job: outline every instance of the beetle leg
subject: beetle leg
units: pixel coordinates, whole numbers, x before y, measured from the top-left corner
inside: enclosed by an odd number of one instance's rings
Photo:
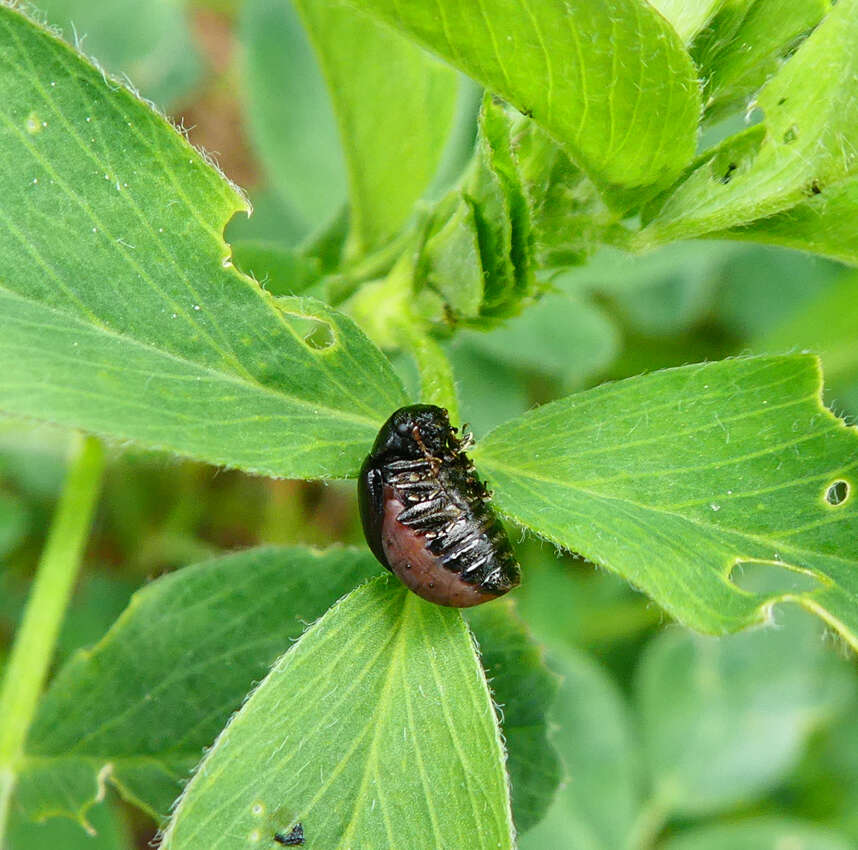
[[[433,474],[437,475],[442,463],[441,459],[434,457],[426,446],[423,440],[418,426],[416,424],[412,429],[412,435],[415,441],[429,463],[432,469]]]

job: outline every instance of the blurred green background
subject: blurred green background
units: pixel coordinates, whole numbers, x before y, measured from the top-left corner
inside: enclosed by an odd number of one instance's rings
[[[520,612],[547,651],[547,663],[563,678],[554,712],[554,737],[568,776],[546,820],[520,839],[524,850],[621,850],[624,846],[690,850],[765,848],[778,850],[841,850],[858,847],[858,677],[855,660],[816,620],[796,609],[776,609],[772,627],[720,640],[689,634],[622,580],[513,531],[525,575],[515,596]],[[455,367],[463,416],[477,436],[534,405],[602,382],[665,367],[750,353],[814,350],[823,355],[827,404],[852,422],[858,414],[858,273],[829,261],[780,250],[722,242],[681,243],[643,258],[603,251],[584,267],[554,275],[552,292],[524,314],[491,333],[463,332],[446,344]],[[212,154],[228,177],[248,191],[256,213],[231,223],[226,238],[245,244],[235,260],[273,291],[289,291],[303,272],[293,248],[335,217],[346,195],[344,169],[324,84],[296,15],[285,0],[207,1],[39,0],[47,19],[115,74],[124,76]],[[56,664],[100,637],[141,583],[212,554],[262,543],[362,543],[352,482],[328,484],[267,480],[114,445],[85,568],[63,630]],[[62,481],[67,434],[47,427],[0,418],[0,665],[9,646]],[[92,816],[97,838],[64,821],[15,826],[12,849],[146,847],[155,825],[113,797]],[[457,126],[441,167],[454,176],[472,143],[478,93],[463,81]],[[413,366],[403,358],[395,362],[409,387],[417,384]],[[746,573],[744,583],[766,583],[766,574]]]

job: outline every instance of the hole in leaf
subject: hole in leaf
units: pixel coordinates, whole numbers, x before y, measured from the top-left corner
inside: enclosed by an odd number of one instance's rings
[[[762,108],[754,101],[749,104],[744,115],[744,121],[749,127],[759,125],[765,118],[765,114]]]
[[[336,343],[336,337],[333,327],[325,321],[307,317],[293,317],[290,323],[298,334],[303,338],[303,342],[310,348],[319,351],[331,348]]]
[[[709,165],[712,180],[725,185],[735,178],[749,171],[753,165],[765,134],[765,128],[761,126],[755,126],[744,131],[726,142],[718,149],[714,150]]]
[[[793,125],[784,132],[783,137],[783,142],[786,144],[791,144],[797,140],[799,134],[797,126]]]
[[[825,495],[825,500],[829,505],[836,506],[843,504],[848,497],[850,489],[847,481],[841,479],[831,483],[826,490]]]
[[[789,565],[770,562],[747,561],[737,563],[731,570],[730,581],[740,589],[756,594],[773,595],[811,592],[823,586],[819,579],[812,575]]]
[[[308,299],[292,296],[281,296],[273,298],[274,304],[279,308],[284,319],[296,336],[309,348],[316,351],[323,351],[334,348],[339,340],[337,330],[333,323],[326,318],[313,315],[309,311],[313,309],[312,304],[307,303]]]

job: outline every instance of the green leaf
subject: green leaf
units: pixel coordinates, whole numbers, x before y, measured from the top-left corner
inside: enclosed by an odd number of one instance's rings
[[[239,34],[244,47],[241,79],[250,139],[270,181],[282,199],[300,221],[304,233],[331,220],[346,200],[347,184],[346,168],[335,116],[322,74],[305,30],[292,4],[286,0],[247,0],[241,11]]]
[[[536,540],[516,547],[520,562],[527,567],[526,581],[516,592],[516,602],[521,614],[538,639],[552,648],[569,646],[592,647],[600,654],[613,645],[627,642],[663,620],[663,613],[644,596],[636,592],[620,577],[570,557],[559,557],[554,547],[542,541]],[[563,616],[558,618],[556,608],[558,599],[563,599]]]
[[[848,850],[852,846],[846,838],[833,831],[814,824],[782,817],[761,817],[732,824],[716,824],[697,828],[681,834],[669,840],[662,846],[663,850],[737,850],[777,850],[791,848],[798,850]]]
[[[0,414],[0,473],[7,482],[14,482],[15,488],[30,498],[52,501],[57,499],[64,480],[67,458],[74,436],[67,430],[47,425],[10,417]]]
[[[40,0],[38,7],[50,24],[62,27],[67,35],[73,34],[76,43],[90,55],[94,56],[110,72],[119,76],[126,75],[142,94],[161,106],[169,106],[186,96],[197,82],[201,71],[200,59],[189,29],[189,13],[183,4],[168,0],[157,0],[144,4],[131,0],[113,0],[109,4],[94,0]]]
[[[719,12],[694,42],[691,52],[704,80],[704,102],[708,119],[713,120],[738,107],[776,73],[781,63],[822,19],[832,4],[827,0],[721,0]]]
[[[858,726],[854,721],[858,707],[857,699],[842,714],[838,721],[830,726],[811,743],[808,754],[794,774],[786,792],[794,802],[794,810],[803,816],[824,819],[825,823],[840,830],[850,838],[853,846],[858,842]]]
[[[438,311],[437,321],[445,325],[461,322],[483,327],[520,311],[523,302],[541,288],[534,281],[530,208],[525,195],[513,138],[514,128],[504,107],[486,96],[481,107],[475,156],[461,186],[453,190],[435,206],[428,219],[414,280],[420,296],[432,295],[430,315]],[[438,296],[443,302],[443,311],[436,304]]]
[[[81,819],[107,780],[127,798],[156,817],[164,816],[183,781],[253,684],[292,641],[337,598],[379,569],[368,553],[334,549],[322,552],[296,547],[251,550],[189,567],[153,582],[134,594],[128,608],[95,648],[78,652],[57,676],[44,697],[29,736],[17,793],[17,804],[33,818],[61,813]]]
[[[5,557],[21,542],[27,532],[30,521],[29,513],[22,500],[0,490],[0,557]]]
[[[461,334],[462,343],[473,349],[484,353],[512,367],[544,374],[553,374],[565,382],[567,386],[580,386],[610,364],[619,346],[619,333],[609,317],[589,300],[560,293],[545,296],[518,316],[512,318],[502,326],[488,333],[468,331]]]
[[[291,477],[340,477],[354,475],[382,420],[407,400],[387,361],[350,321],[318,302],[302,299],[274,300],[230,266],[221,231],[229,216],[246,205],[238,193],[166,122],[123,88],[112,85],[64,44],[9,7],[0,7],[0,258],[4,270],[0,285],[0,356],[17,366],[0,380],[0,409],[256,472]],[[321,327],[322,337],[305,338],[308,328]]]
[[[74,595],[66,612],[57,641],[56,650],[58,659],[65,661],[77,650],[94,644],[101,638],[126,607],[136,587],[136,582],[122,574],[90,569],[84,572],[77,584]]]
[[[425,602],[385,575],[359,589],[326,613],[277,664],[217,739],[179,801],[163,839],[164,850],[233,848],[236,842],[267,842],[301,822],[309,846],[329,848],[511,848],[513,837],[501,743],[488,688],[470,636],[458,612]]]
[[[791,315],[806,309],[829,288],[844,271],[840,264],[796,252],[757,246],[738,246],[724,264],[716,299],[712,305],[716,320],[745,344],[763,337],[770,330],[788,320]],[[764,352],[757,349],[757,353],[784,353],[780,352]]]
[[[565,648],[551,650],[550,665],[562,676],[560,692],[551,713],[557,729],[553,739],[565,763],[568,779],[560,791],[546,818],[521,840],[521,850],[616,850],[625,846],[640,803],[638,771],[639,753],[626,704],[616,685],[596,662],[577,650]]]
[[[717,282],[724,276],[723,267],[732,256],[748,252],[739,246],[718,242],[681,242],[671,244],[640,257],[608,248],[599,251],[586,266],[569,270],[554,280],[555,284],[572,293],[596,293],[613,301],[617,313],[633,328],[650,337],[676,333],[688,330],[711,312]]]
[[[599,387],[546,405],[494,430],[475,448],[474,459],[494,490],[497,507],[508,517],[556,543],[623,575],[685,624],[705,632],[721,633],[764,621],[773,601],[791,599],[820,615],[858,649],[858,539],[852,532],[858,513],[855,470],[858,465],[858,434],[820,404],[821,374],[814,356],[740,358],[668,370]],[[781,590],[759,593],[741,589],[731,574],[738,563],[769,564],[781,577]],[[805,587],[794,588],[796,579],[805,579]]]
[[[548,711],[556,696],[558,685],[557,678],[547,669],[541,652],[517,613],[511,599],[468,610],[466,619],[478,642],[481,658],[494,698],[500,709],[511,789],[513,818],[519,836],[541,821],[550,805],[562,776],[557,751],[548,739]]]
[[[688,44],[702,30],[721,7],[727,4],[730,0],[673,0],[650,0],[651,4],[670,22],[684,43]],[[755,0],[747,0],[748,3]]]
[[[513,127],[515,151],[523,185],[531,210],[534,251],[540,269],[583,264],[601,241],[608,241],[609,234],[616,227],[617,215],[610,211],[599,195],[594,184],[569,158],[562,148],[534,122],[528,119],[522,119]]]
[[[449,348],[460,399],[460,415],[462,423],[467,423],[475,435],[481,435],[513,416],[524,413],[531,405],[526,376],[469,346],[466,341],[460,342],[461,334],[457,334]]]
[[[858,102],[853,96],[852,78],[858,69],[858,3],[854,0],[841,0],[812,34],[761,91],[755,101],[765,120],[704,153],[690,174],[668,197],[639,237],[642,245],[718,232],[782,212],[818,194],[825,194],[853,175],[858,165]]]
[[[235,216],[228,223],[225,230],[226,240],[230,245],[244,241],[265,242],[280,245],[288,249],[295,248],[305,237],[315,239],[315,235],[308,236],[308,223],[274,187],[265,184],[263,188],[252,192],[251,197],[253,210],[252,214]],[[339,216],[331,221],[330,227],[338,221]]]
[[[545,127],[576,163],[602,186],[636,187],[671,183],[693,156],[700,107],[696,71],[671,26],[646,3],[636,0],[614,0],[604,3],[556,0],[523,4],[514,0],[484,0],[480,3],[440,0],[438,4],[402,3],[392,0],[354,0],[354,5],[379,16],[410,35]]]
[[[505,109],[486,94],[479,117],[477,151],[471,174],[464,187],[464,195],[474,207],[474,216],[485,276],[483,311],[489,314],[508,315],[532,290],[534,285],[531,253],[530,210],[524,192],[512,135],[514,127]]]
[[[772,244],[811,252],[849,264],[858,265],[858,216],[854,213],[858,207],[858,175],[840,181],[819,194],[813,196],[783,212],[750,223],[725,230],[720,235],[728,238]]]
[[[584,265],[566,270],[552,280],[556,286],[571,294],[579,295],[597,293],[615,297],[638,292],[643,301],[645,293],[683,278],[703,279],[716,276],[721,268],[734,254],[747,253],[749,249],[727,243],[693,242],[673,243],[639,257],[611,247],[603,247]]]
[[[259,282],[263,289],[273,295],[293,295],[304,292],[321,278],[321,264],[318,258],[308,256],[295,249],[284,248],[281,244],[263,241],[244,240],[232,243],[232,260],[239,269]]]
[[[352,255],[364,254],[395,233],[410,213],[415,201],[424,193],[439,165],[445,144],[452,128],[458,90],[457,74],[401,36],[360,13],[329,0],[294,0],[310,35],[326,79],[340,131],[349,179],[351,228],[349,250]]]
[[[116,806],[109,804],[103,804],[92,809],[92,826],[93,834],[89,834],[78,825],[65,818],[52,818],[43,823],[31,823],[13,815],[10,821],[8,844],[4,846],[4,850],[44,850],[58,848],[65,850],[130,850],[134,845],[128,828],[122,819]]]
[[[843,275],[835,285],[826,289],[812,301],[801,305],[798,310],[784,321],[772,327],[752,344],[756,351],[773,353],[798,348],[813,350],[821,355],[827,385],[835,391],[846,383],[858,382],[858,309],[858,273],[853,271]]]
[[[654,798],[662,812],[685,817],[711,814],[757,798],[783,779],[797,762],[810,731],[845,708],[854,693],[855,682],[849,663],[821,643],[819,624],[801,610],[779,612],[784,625],[716,639],[676,630],[663,633],[650,643],[639,666],[637,688],[645,752]]]
[[[474,205],[473,201],[456,191],[442,201],[434,212],[435,220],[432,225],[422,251],[419,276],[422,284],[435,291],[443,300],[450,313],[460,321],[478,316],[483,302],[486,274],[484,270]]]

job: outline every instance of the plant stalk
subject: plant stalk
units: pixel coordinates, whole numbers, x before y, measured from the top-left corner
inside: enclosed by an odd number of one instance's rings
[[[101,483],[104,464],[103,446],[96,438],[78,435],[74,441],[65,482],[22,618],[10,654],[0,690],[0,847],[4,846],[6,823],[20,759],[23,754],[26,737],[47,677],[61,623],[75,584]]]
[[[627,850],[649,850],[654,846],[659,835],[667,820],[672,808],[671,803],[672,796],[667,789],[660,789],[649,800],[645,801],[630,831],[626,846]]]
[[[422,402],[436,405],[447,410],[452,424],[459,425],[458,404],[452,367],[442,347],[430,334],[420,319],[412,313],[414,262],[413,254],[404,253],[385,278],[363,286],[348,303],[348,312],[374,342],[384,349],[399,348],[413,356],[419,372],[421,388],[420,395]]]
[[[405,347],[414,357],[420,378],[420,396],[422,402],[439,406],[448,410],[450,422],[455,425],[460,424],[454,374],[450,362],[440,344],[429,335],[413,328],[403,331]]]

